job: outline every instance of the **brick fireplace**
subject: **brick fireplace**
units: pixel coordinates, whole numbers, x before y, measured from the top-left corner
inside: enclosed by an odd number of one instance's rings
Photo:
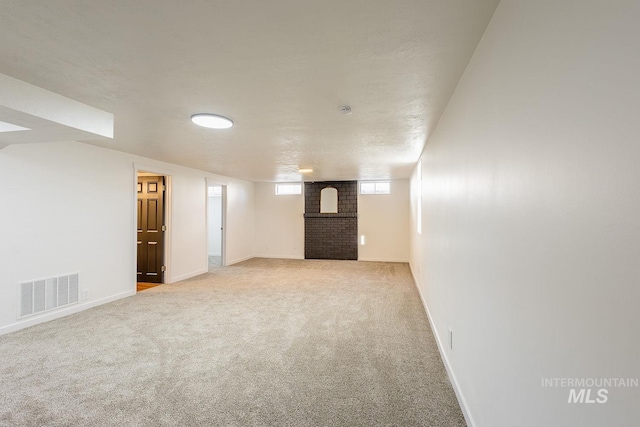
[[[325,182],[313,182],[305,183],[305,259],[325,259],[358,260],[357,197],[357,181],[327,181]],[[321,213],[320,207],[321,203],[321,191],[328,187],[335,188],[338,193],[337,213]]]

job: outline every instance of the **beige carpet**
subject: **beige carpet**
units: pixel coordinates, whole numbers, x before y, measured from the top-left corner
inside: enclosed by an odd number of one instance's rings
[[[209,272],[211,272],[215,269],[221,267],[222,263],[222,259],[221,256],[208,256],[208,266]]]
[[[439,356],[429,325],[406,264],[345,261],[302,261],[254,259],[182,282],[150,289],[135,296],[11,334],[0,337],[0,426],[13,426],[461,426],[466,425]]]

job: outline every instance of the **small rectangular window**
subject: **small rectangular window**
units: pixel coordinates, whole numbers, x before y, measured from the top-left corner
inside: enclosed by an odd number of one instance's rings
[[[368,182],[360,182],[360,194],[366,195],[373,194],[390,194],[390,181],[370,181]]]
[[[375,183],[371,182],[362,182],[360,186],[360,193],[363,194],[375,194]]]
[[[221,197],[222,193],[222,187],[220,186],[211,186],[209,187],[208,188],[208,197]]]
[[[275,195],[298,195],[302,194],[302,184],[298,183],[289,183],[285,184],[275,184]]]

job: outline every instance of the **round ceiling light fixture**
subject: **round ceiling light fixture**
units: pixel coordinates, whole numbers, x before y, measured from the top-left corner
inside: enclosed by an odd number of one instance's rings
[[[299,168],[298,171],[300,173],[312,173],[313,171],[313,169],[309,167],[304,167],[306,168]]]
[[[191,116],[191,121],[196,124],[203,127],[215,129],[225,129],[229,128],[233,126],[233,121],[226,117],[214,114],[206,113],[199,113]]]

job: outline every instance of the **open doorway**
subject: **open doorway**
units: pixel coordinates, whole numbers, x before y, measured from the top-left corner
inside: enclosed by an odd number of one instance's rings
[[[208,268],[210,272],[225,265],[225,219],[224,215],[226,202],[226,186],[207,182],[207,214]]]
[[[165,259],[165,249],[167,245],[166,231],[167,208],[167,199],[168,177],[153,172],[137,171],[136,176],[137,180],[136,185],[136,273],[137,291],[145,290],[165,283],[166,264]]]

